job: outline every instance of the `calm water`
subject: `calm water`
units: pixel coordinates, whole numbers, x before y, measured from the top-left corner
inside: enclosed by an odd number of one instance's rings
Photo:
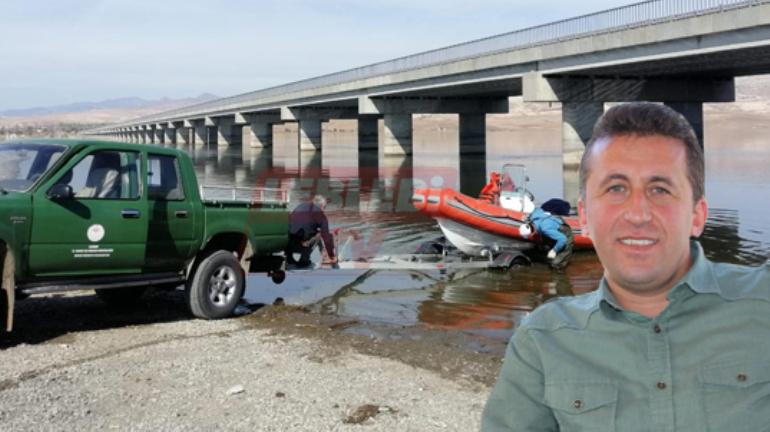
[[[324,152],[297,152],[291,144],[297,130],[278,130],[273,149],[254,150],[235,147],[227,150],[203,149],[192,152],[201,182],[248,187],[260,185],[289,187],[293,205],[319,192],[331,198],[328,214],[333,227],[360,232],[359,252],[371,255],[413,252],[420,243],[442,235],[435,222],[414,212],[409,202],[413,187],[446,185],[477,193],[487,173],[510,161],[526,164],[530,178],[530,188],[540,202],[563,195],[563,186],[558,123],[545,121],[543,126],[508,130],[489,129],[487,157],[458,157],[457,128],[431,125],[422,128],[416,119],[413,157],[378,157],[376,153],[356,151],[356,135],[348,130],[352,123],[336,122],[324,132]],[[364,320],[405,325],[419,324],[454,329],[507,339],[518,321],[532,309],[552,296],[580,293],[595,289],[603,271],[593,252],[576,253],[565,273],[554,273],[542,264],[506,272],[466,271],[439,273],[404,271],[311,271],[292,273],[282,285],[275,285],[263,276],[251,276],[246,297],[251,301],[270,303],[278,296],[290,303],[310,304],[316,309]],[[764,140],[770,130],[761,122],[740,122],[707,118],[706,139],[707,196],[711,213],[702,242],[709,258],[719,261],[749,264],[763,263],[770,254],[770,232],[765,223],[770,217],[770,144]]]

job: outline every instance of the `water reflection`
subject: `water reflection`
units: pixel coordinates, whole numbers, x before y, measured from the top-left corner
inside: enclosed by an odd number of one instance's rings
[[[763,263],[769,255],[768,246],[761,241],[742,237],[739,233],[740,219],[738,211],[730,209],[720,209],[710,208],[708,220],[700,240],[706,254],[710,259],[722,262],[749,265],[755,265]],[[752,233],[762,235],[762,231],[754,229]]]
[[[355,130],[335,127],[324,131],[322,152],[299,152],[296,147],[296,129],[289,125],[277,126],[273,147],[256,149],[233,146],[229,148],[190,147],[199,177],[203,183],[230,184],[245,187],[264,185],[289,188],[293,205],[319,192],[331,198],[328,213],[332,226],[362,234],[362,246],[370,255],[414,252],[420,243],[441,236],[434,221],[415,212],[409,201],[414,187],[457,187],[474,196],[483,185],[489,172],[509,162],[525,163],[531,180],[530,187],[540,201],[563,195],[564,187],[558,128],[551,130],[549,120],[538,126],[508,131],[490,124],[487,155],[459,157],[456,132],[444,127],[416,132],[412,157],[383,156],[375,150],[357,151]],[[419,324],[506,337],[529,311],[553,296],[583,293],[595,289],[603,271],[594,252],[577,253],[566,271],[558,274],[541,265],[509,271],[435,274],[408,272],[313,272],[290,276],[282,286],[265,289],[262,281],[259,290],[250,288],[248,295],[255,301],[271,302],[277,296],[315,304],[319,310],[398,324]],[[770,252],[770,232],[764,227],[770,213],[770,173],[763,161],[770,160],[770,150],[756,138],[770,131],[760,127],[737,133],[733,129],[723,142],[738,143],[735,148],[720,148],[720,130],[707,131],[707,193],[711,212],[701,241],[708,256],[717,261],[751,264],[764,262]]]

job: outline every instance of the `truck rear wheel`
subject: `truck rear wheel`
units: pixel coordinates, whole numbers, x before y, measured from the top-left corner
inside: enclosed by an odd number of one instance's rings
[[[244,292],[245,278],[244,274],[237,259],[230,251],[218,250],[205,257],[200,263],[186,286],[186,291],[189,307],[194,316],[205,319],[216,319],[230,316]]]
[[[123,306],[123,307],[135,305],[146,291],[146,287],[124,287],[122,288],[96,289],[95,292],[98,298],[105,303],[111,306]]]

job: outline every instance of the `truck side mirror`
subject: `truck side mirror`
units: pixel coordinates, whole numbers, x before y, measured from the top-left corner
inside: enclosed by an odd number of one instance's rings
[[[47,193],[48,198],[55,200],[60,200],[69,199],[74,196],[72,188],[69,184],[59,183],[51,187]]]

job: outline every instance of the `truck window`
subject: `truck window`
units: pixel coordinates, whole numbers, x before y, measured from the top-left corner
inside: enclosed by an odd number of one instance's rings
[[[172,156],[150,154],[148,157],[148,198],[152,200],[183,200],[185,197],[183,186],[180,180],[180,172],[178,160]]]
[[[22,191],[28,189],[33,183],[47,171],[64,151],[66,146],[31,143],[12,143],[0,146],[0,187],[7,190]]]
[[[107,151],[97,151],[85,157],[60,178],[57,183],[70,185],[76,198],[85,199],[137,199],[139,195],[139,155],[135,152]]]

